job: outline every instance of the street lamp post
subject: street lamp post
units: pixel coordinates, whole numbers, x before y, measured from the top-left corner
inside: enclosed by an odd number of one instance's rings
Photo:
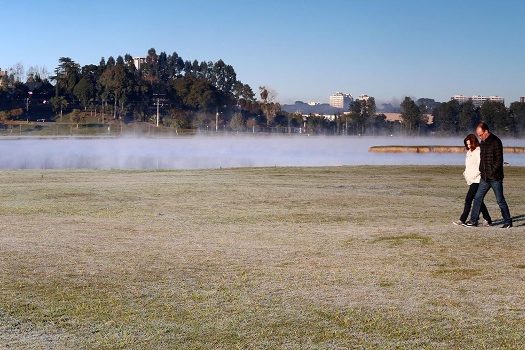
[[[215,131],[218,132],[218,125],[219,115],[219,111],[217,107],[217,109],[215,121]]]
[[[29,104],[29,100],[32,95],[33,92],[31,91],[28,92],[28,97],[26,99],[26,113],[28,110]]]
[[[307,116],[303,116],[303,128],[305,134],[307,131]]]

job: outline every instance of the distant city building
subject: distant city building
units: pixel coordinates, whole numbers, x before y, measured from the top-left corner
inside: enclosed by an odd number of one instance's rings
[[[331,121],[335,120],[336,116],[333,114],[325,114],[315,113],[311,113],[309,114],[302,114],[303,119],[306,119],[313,115],[314,116],[318,117],[322,117],[327,120]]]
[[[525,103],[525,96],[521,96],[523,97],[520,97],[520,103]]]
[[[391,122],[396,122],[400,123],[403,122],[402,114],[400,113],[380,113],[386,116],[386,121]],[[432,114],[423,114],[423,121],[428,125],[432,124],[433,122],[433,118]]]
[[[313,101],[309,101],[307,104],[311,106],[317,106],[322,104],[319,102]]]
[[[146,58],[144,57],[133,57],[133,62],[136,69],[138,70],[140,69],[142,65],[146,63]]]
[[[456,95],[451,97],[451,100],[455,100],[459,102],[460,104],[466,102],[470,100],[472,101],[475,107],[480,107],[485,101],[489,101],[498,102],[504,103],[504,98],[503,98],[499,96],[480,96],[482,95],[472,96]]]
[[[351,94],[346,94],[341,92],[337,92],[329,97],[329,103],[331,107],[347,110],[349,109],[350,105],[353,100],[353,98]]]
[[[370,98],[371,97],[365,94],[361,94],[360,96],[359,94],[358,100],[364,101],[368,101]]]
[[[455,95],[451,97],[451,100],[455,100],[459,102],[460,104],[463,103],[464,103],[472,99],[473,98],[469,96],[459,95]]]

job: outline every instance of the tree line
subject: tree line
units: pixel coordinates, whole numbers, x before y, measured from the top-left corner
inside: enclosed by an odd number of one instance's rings
[[[525,133],[525,103],[514,102],[507,108],[503,103],[487,101],[480,107],[475,107],[471,100],[461,104],[454,100],[440,103],[428,98],[422,98],[415,101],[407,96],[400,105],[401,115],[400,121],[389,121],[384,114],[378,113],[374,98],[353,101],[348,111],[336,114],[329,119],[322,115],[283,112],[273,90],[265,86],[258,87],[257,96],[250,86],[239,80],[233,67],[222,60],[210,61],[185,60],[175,52],[171,54],[159,53],[153,48],[137,63],[131,55],[103,58],[98,63],[81,66],[69,57],[61,57],[51,76],[43,68],[31,67],[23,83],[23,67],[19,64],[0,75],[0,125],[11,120],[36,120],[61,121],[94,117],[102,123],[139,122],[155,122],[158,112],[162,126],[184,129],[214,129],[238,131],[274,128],[288,131],[295,129],[310,133],[371,135],[390,134],[423,135],[431,133],[454,134],[470,132],[477,122],[484,120],[497,132],[517,136]]]
[[[218,114],[221,125],[232,123],[232,127],[244,127],[251,124],[271,126],[283,118],[279,105],[272,97],[271,89],[263,86],[258,88],[261,99],[257,99],[251,87],[239,80],[233,67],[220,60],[214,62],[210,61],[184,60],[175,52],[170,55],[162,51],[159,55],[153,47],[137,68],[132,56],[128,54],[116,58],[101,59],[99,63],[81,66],[69,57],[61,57],[53,75],[45,79],[38,74],[29,74],[25,83],[17,79],[17,74],[3,74],[0,86],[0,111],[2,120],[15,119],[33,119],[43,116],[50,120],[63,117],[67,114],[83,115],[97,113],[103,122],[123,121],[152,121],[160,108],[161,124],[182,128],[194,128],[210,126],[216,122]]]
[[[456,99],[441,103],[429,98],[421,98],[415,101],[408,96],[400,103],[400,119],[398,123],[387,122],[385,114],[376,113],[375,101],[372,97],[367,100],[356,100],[351,103],[349,117],[351,122],[351,126],[359,134],[382,134],[395,132],[407,135],[419,135],[432,134],[453,135],[470,133],[480,121],[486,122],[492,130],[503,135],[518,137],[525,135],[525,103],[516,101],[511,103],[508,108],[501,102],[487,100],[480,107],[476,107],[471,99],[461,104]]]
[[[486,100],[480,107],[476,107],[473,102],[470,100],[460,104],[456,99],[440,104],[432,110],[433,119],[433,127],[441,133],[451,133],[453,134],[471,132],[476,124],[481,121],[486,122],[490,127],[494,131],[501,134],[518,137],[525,134],[525,103],[516,101],[511,103],[508,108],[501,102]]]

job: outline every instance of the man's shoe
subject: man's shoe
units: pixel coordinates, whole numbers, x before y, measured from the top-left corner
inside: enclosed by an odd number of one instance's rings
[[[504,224],[501,228],[505,229],[509,229],[513,227],[513,225],[511,224]]]
[[[456,221],[451,222],[455,225],[460,226],[464,226],[465,224],[466,223],[460,220]]]
[[[488,227],[492,226],[492,222],[491,221],[483,220],[482,226],[484,227]]]
[[[479,224],[469,221],[468,221],[462,226],[469,227],[477,227],[478,225]]]

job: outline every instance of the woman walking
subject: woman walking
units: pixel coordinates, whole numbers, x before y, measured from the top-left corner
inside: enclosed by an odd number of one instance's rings
[[[460,217],[459,221],[454,221],[454,225],[465,225],[472,205],[472,202],[478,189],[480,180],[481,179],[479,167],[480,163],[480,150],[478,138],[473,134],[468,134],[463,141],[466,149],[465,170],[463,174],[469,188],[465,198],[464,209]],[[492,226],[492,221],[484,201],[481,205],[481,211],[484,219],[483,226]]]

